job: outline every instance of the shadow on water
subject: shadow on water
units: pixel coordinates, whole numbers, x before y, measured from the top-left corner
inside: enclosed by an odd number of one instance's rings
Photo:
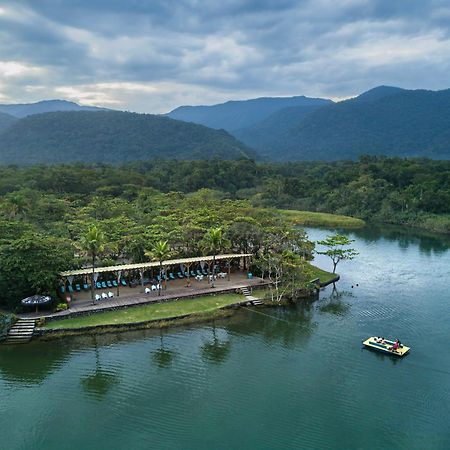
[[[215,320],[212,325],[212,341],[204,343],[201,348],[202,358],[206,361],[211,362],[216,364],[220,364],[224,362],[229,356],[231,349],[231,343],[229,339],[223,340],[218,338],[217,333]]]
[[[42,383],[46,378],[57,370],[65,363],[68,358],[71,350],[60,342],[51,343],[50,345],[44,345],[38,342],[32,342],[27,344],[0,347],[0,372],[5,380],[27,384],[31,383],[36,384]]]
[[[154,361],[159,368],[167,368],[171,366],[176,356],[177,356],[177,352],[165,348],[163,337],[163,330],[160,330],[160,348],[153,352],[152,353],[152,357]]]
[[[335,283],[331,292],[329,296],[320,299],[317,304],[317,308],[321,313],[325,313],[332,314],[338,316],[344,316],[350,312],[351,304],[344,301],[344,299],[349,298],[354,298],[353,292],[347,291],[339,291]]]
[[[450,249],[450,236],[428,232],[420,230],[392,225],[369,225],[363,228],[350,231],[354,236],[368,243],[375,243],[383,239],[392,242],[396,242],[400,248],[406,249],[411,246],[418,246],[422,254],[435,254],[439,255],[446,252]]]
[[[105,397],[112,387],[119,383],[117,374],[110,370],[102,369],[100,361],[100,352],[96,335],[92,335],[93,344],[95,351],[95,369],[89,374],[81,379],[81,383],[85,392],[90,396],[92,396],[97,399],[101,399]]]

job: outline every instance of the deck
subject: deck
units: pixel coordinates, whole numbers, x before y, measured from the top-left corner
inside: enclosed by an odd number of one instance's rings
[[[93,306],[90,291],[86,291],[78,292],[73,294],[74,299],[71,304],[69,310],[53,313],[44,311],[36,313],[34,312],[19,314],[19,318],[30,318],[34,319],[39,318],[54,319],[65,318],[73,316],[99,312],[125,307],[135,306],[178,299],[189,298],[217,293],[223,293],[232,291],[246,287],[250,288],[257,287],[261,287],[267,284],[263,279],[256,277],[248,279],[245,272],[236,272],[231,274],[230,282],[227,278],[215,280],[215,288],[212,288],[206,279],[199,281],[192,279],[189,288],[186,279],[179,279],[168,281],[165,290],[161,290],[161,295],[156,291],[146,294],[141,285],[133,288],[123,286],[119,288],[119,295],[117,295],[117,288],[110,288],[94,291],[99,294],[110,291],[114,293],[114,297],[97,301]]]

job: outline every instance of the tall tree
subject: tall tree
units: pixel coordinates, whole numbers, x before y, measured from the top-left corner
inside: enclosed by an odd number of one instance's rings
[[[326,247],[327,249],[323,251],[317,251],[317,253],[328,256],[331,260],[333,264],[333,273],[335,273],[338,263],[343,260],[350,260],[359,254],[355,249],[347,247],[354,241],[343,235],[336,234],[327,236],[325,240],[317,241],[318,244]]]
[[[152,250],[145,252],[146,256],[157,259],[159,262],[159,274],[160,278],[164,284],[164,288],[166,285],[166,281],[163,277],[163,267],[162,263],[170,257],[171,253],[171,249],[168,241],[163,241],[161,240],[156,242]],[[158,294],[159,296],[162,290],[158,289]]]
[[[215,285],[215,266],[216,256],[218,252],[226,246],[226,241],[224,237],[222,227],[215,227],[209,229],[206,233],[204,237],[204,246],[205,250],[213,253],[212,272],[212,283],[211,285],[214,289]]]
[[[101,254],[105,251],[106,240],[104,234],[95,224],[88,229],[86,233],[82,236],[80,244],[81,248],[85,253],[91,260],[92,264],[91,283],[91,299],[94,304],[94,287],[95,269],[95,265],[97,258]]]

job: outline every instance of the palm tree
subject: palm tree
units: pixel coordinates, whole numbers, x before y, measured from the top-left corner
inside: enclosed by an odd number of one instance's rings
[[[206,232],[204,239],[205,244],[205,248],[209,251],[213,253],[212,272],[212,282],[211,287],[215,287],[214,273],[215,265],[215,259],[218,252],[225,244],[225,240],[223,235],[223,231],[221,227],[211,228]]]
[[[105,242],[106,242],[104,233],[95,226],[90,227],[84,236],[83,235],[80,243],[82,249],[92,261],[91,289],[91,295],[92,301],[94,304],[94,286],[95,266],[96,260],[99,255],[104,252],[105,248]]]
[[[145,255],[157,259],[159,262],[159,275],[161,280],[163,280],[164,286],[166,281],[164,277],[163,279],[162,273],[163,275],[163,269],[162,262],[170,257],[171,251],[168,241],[164,241],[160,240],[155,243],[153,250],[145,252]],[[158,295],[160,295],[160,289],[158,289]]]

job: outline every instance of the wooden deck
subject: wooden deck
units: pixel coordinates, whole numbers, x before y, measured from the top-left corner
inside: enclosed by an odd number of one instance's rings
[[[200,281],[192,280],[191,285],[187,288],[187,280],[183,279],[171,280],[166,283],[167,287],[165,290],[161,290],[161,294],[159,297],[157,290],[147,294],[143,292],[142,285],[134,288],[126,287],[119,287],[119,296],[117,296],[117,288],[109,288],[95,291],[97,293],[107,292],[112,291],[115,297],[96,301],[93,306],[90,292],[82,292],[74,294],[74,298],[68,310],[55,313],[45,312],[20,314],[19,317],[24,318],[37,318],[56,319],[85,314],[100,312],[123,307],[127,307],[172,300],[227,292],[246,287],[258,287],[263,286],[267,283],[260,278],[256,277],[248,279],[245,273],[231,273],[231,279],[217,279],[213,289],[206,280]]]

